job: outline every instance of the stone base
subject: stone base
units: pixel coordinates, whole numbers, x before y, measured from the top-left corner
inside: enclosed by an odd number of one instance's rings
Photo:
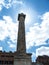
[[[17,55],[17,53],[14,57],[14,65],[31,65],[31,54],[28,54],[24,53],[26,54],[21,54]]]

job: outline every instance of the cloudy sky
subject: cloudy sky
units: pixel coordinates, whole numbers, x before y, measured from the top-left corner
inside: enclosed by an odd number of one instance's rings
[[[13,52],[16,51],[17,36],[18,28],[18,23],[19,23],[17,19],[18,18],[18,14],[22,12],[25,14],[26,14],[25,24],[26,38],[26,49],[27,53],[32,53],[32,61],[35,61],[37,56],[40,55],[48,55],[49,57],[49,0],[0,0],[0,50],[8,52],[11,51]]]

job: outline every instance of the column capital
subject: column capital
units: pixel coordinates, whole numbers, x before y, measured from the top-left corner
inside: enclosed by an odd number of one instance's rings
[[[26,16],[25,14],[21,13],[19,14],[18,15],[18,21],[24,21]]]

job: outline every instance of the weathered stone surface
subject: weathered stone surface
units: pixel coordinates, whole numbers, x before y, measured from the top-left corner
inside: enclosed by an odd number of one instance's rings
[[[31,62],[25,59],[16,59],[14,65],[31,65]]]
[[[13,58],[15,58],[14,61],[14,65],[31,65],[31,54],[23,54],[25,55],[19,54],[21,55],[17,55]]]
[[[18,29],[18,33],[17,46],[17,50],[20,54],[22,52],[25,53],[26,51],[26,47],[25,34],[25,26],[24,22],[25,18],[25,15],[21,13],[21,14],[18,15],[19,25]]]
[[[18,33],[17,46],[17,52],[15,52],[14,59],[14,65],[31,65],[31,54],[29,52],[27,55],[26,51],[26,47],[25,34],[25,23],[24,25],[25,15],[22,13],[18,15],[18,19],[19,23]]]

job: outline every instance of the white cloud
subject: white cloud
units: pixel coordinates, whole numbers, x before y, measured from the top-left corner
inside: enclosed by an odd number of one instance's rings
[[[4,48],[0,47],[0,51]]]
[[[16,45],[12,44],[10,44],[9,47],[12,48],[16,48]]]
[[[22,5],[24,3],[22,1],[14,0],[13,0],[12,4],[18,4]]]
[[[4,0],[0,0],[0,4],[3,4]]]
[[[0,40],[4,40],[7,36],[9,36],[12,42],[16,42],[17,36],[18,24],[19,23],[15,23],[13,22],[11,17],[9,16],[3,16],[3,19],[5,20],[0,20]]]
[[[7,42],[10,48],[16,48],[16,44],[9,41]]]
[[[27,32],[26,36],[27,48],[29,48],[34,45],[37,46],[45,44],[44,45],[46,44],[45,39],[46,41],[49,37],[49,12],[47,12],[43,14],[41,18],[42,19],[41,24],[37,23],[34,24],[34,26],[29,28],[29,32]]]
[[[0,11],[1,11],[3,6],[4,0],[0,0]]]
[[[0,0],[0,12],[2,10],[3,6],[8,9],[9,8],[14,5],[17,4],[15,5],[19,4],[17,5],[23,5],[23,2],[22,1],[12,0],[8,0],[6,3],[6,0]],[[7,4],[7,2],[8,2],[8,3]]]
[[[45,47],[43,46],[37,49],[36,50],[36,57],[40,55],[40,56],[44,55],[48,55],[49,57],[49,47]]]
[[[4,2],[6,1],[4,0],[0,0],[0,12],[2,10],[3,6],[7,8],[7,10],[10,6],[11,8],[11,5],[10,0],[8,4]]]

